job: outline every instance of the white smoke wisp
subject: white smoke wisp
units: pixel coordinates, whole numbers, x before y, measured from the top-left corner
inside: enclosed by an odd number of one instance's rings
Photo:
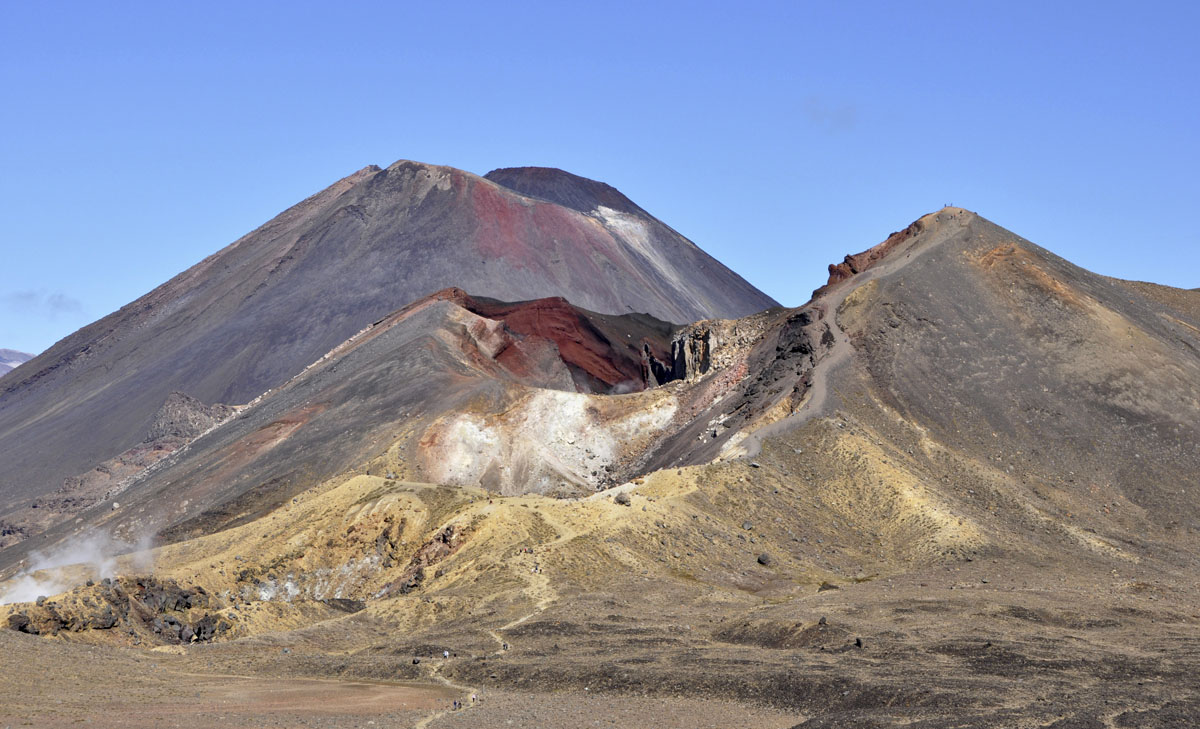
[[[627,394],[642,390],[642,383],[636,380],[630,379],[619,383],[612,387],[609,394],[614,395],[618,395]]]
[[[46,552],[30,552],[28,566],[9,580],[0,584],[0,605],[35,601],[38,597],[59,594],[89,579],[101,579],[115,577],[120,571],[144,571],[153,567],[152,548],[153,536],[146,536],[132,543],[116,540],[104,532],[83,535],[59,545]]]

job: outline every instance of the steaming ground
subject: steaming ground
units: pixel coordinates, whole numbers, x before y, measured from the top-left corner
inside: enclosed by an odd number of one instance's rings
[[[95,532],[78,537],[46,552],[32,551],[27,560],[28,566],[20,570],[10,579],[0,583],[0,605],[35,601],[40,597],[56,595],[90,580],[96,581],[117,576],[119,571],[126,574],[151,571],[153,567],[152,537],[145,537],[133,544],[120,541],[103,532]]]

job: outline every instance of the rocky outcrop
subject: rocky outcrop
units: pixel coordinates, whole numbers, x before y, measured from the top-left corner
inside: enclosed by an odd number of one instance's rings
[[[463,546],[470,530],[451,524],[438,531],[416,551],[401,575],[382,589],[375,597],[380,598],[406,594],[419,589],[424,581],[433,575],[427,574],[427,569],[447,558]]]
[[[218,611],[225,606],[200,587],[186,587],[173,580],[145,577],[108,578],[79,587],[53,599],[39,598],[35,604],[24,603],[12,606],[6,620],[8,629],[30,634],[53,636],[64,632],[109,631],[120,634],[116,639],[122,642],[175,644],[214,641],[232,629],[232,622]]]
[[[709,328],[701,326],[693,326],[688,328],[672,342],[672,352],[671,359],[674,371],[679,374],[680,379],[695,379],[707,373],[710,367],[710,353],[712,345],[712,333]]]
[[[671,343],[672,379],[695,380],[713,370],[725,370],[746,357],[750,348],[756,344],[773,325],[774,318],[769,311],[757,315],[734,320],[716,320],[702,321],[680,328]]]
[[[828,265],[829,276],[826,284],[814,292],[814,297],[821,295],[830,287],[870,268],[885,258],[888,254],[919,233],[925,227],[924,218],[914,222],[902,231],[894,232],[880,243],[860,253],[846,256],[842,262]]]
[[[169,438],[188,440],[193,439],[236,413],[236,408],[227,405],[217,404],[209,406],[192,397],[180,392],[172,392],[157,413],[144,442],[151,443]]]

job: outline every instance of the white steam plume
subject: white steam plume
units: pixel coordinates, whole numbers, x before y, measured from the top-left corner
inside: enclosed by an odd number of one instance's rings
[[[57,545],[48,552],[30,552],[28,566],[8,581],[0,584],[0,604],[35,601],[39,596],[50,596],[63,592],[88,579],[100,579],[116,576],[119,563],[118,556],[122,557],[120,567],[137,571],[148,570],[152,565],[152,558],[149,552],[153,538],[148,536],[131,543],[116,540],[103,532],[83,535],[63,544]]]

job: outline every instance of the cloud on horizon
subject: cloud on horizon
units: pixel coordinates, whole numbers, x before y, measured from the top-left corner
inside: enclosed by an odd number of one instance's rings
[[[65,315],[76,315],[85,313],[82,301],[61,292],[51,292],[31,290],[25,290],[0,295],[0,305],[8,312],[24,316],[33,316],[53,320]]]

